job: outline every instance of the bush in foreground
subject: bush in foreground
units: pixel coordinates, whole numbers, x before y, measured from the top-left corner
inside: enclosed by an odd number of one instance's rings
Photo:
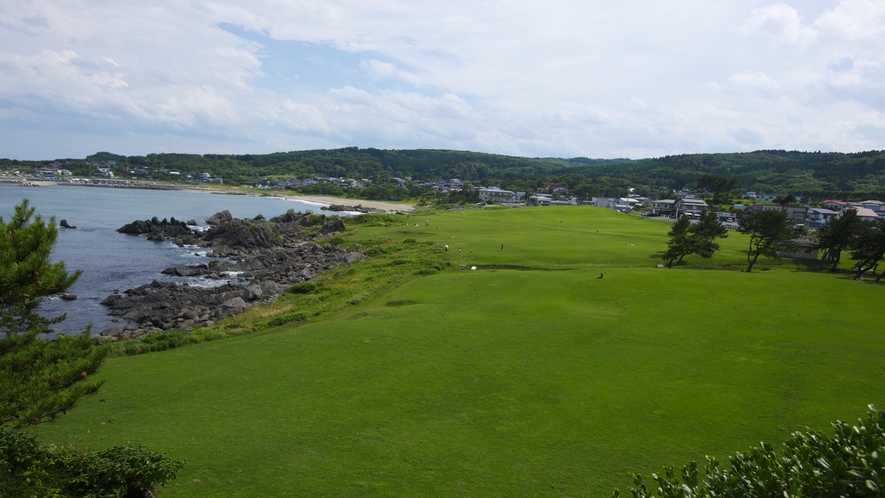
[[[853,427],[842,421],[834,422],[835,434],[829,437],[810,430],[795,433],[784,444],[785,448],[782,456],[778,456],[771,445],[766,443],[730,457],[730,468],[723,468],[715,458],[707,457],[704,479],[700,478],[697,463],[693,461],[677,472],[672,466],[666,467],[663,475],[651,474],[658,487],[654,493],[649,492],[641,475],[636,475],[631,493],[634,498],[657,496],[670,498],[681,497],[738,497],[803,496],[826,497],[881,497],[885,491],[882,481],[885,461],[885,411],[878,411],[870,404],[868,417]],[[613,496],[620,496],[617,489]]]
[[[153,452],[140,445],[132,444],[121,445],[98,451],[91,451],[67,447],[57,448],[51,445],[45,445],[32,436],[20,431],[0,426],[0,496],[23,496],[84,497],[106,498],[145,497],[150,490],[154,490],[173,479],[184,463],[169,458],[164,454]]]

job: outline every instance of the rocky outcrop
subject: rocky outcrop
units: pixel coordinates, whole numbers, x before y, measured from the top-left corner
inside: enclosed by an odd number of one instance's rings
[[[218,225],[233,219],[231,214],[227,209],[209,217],[206,221],[207,224],[212,225]]]
[[[67,219],[61,219],[59,225],[61,226],[60,227],[68,229],[75,229],[78,227],[69,224],[66,220]]]
[[[323,210],[337,212],[357,212],[365,214],[376,212],[384,212],[374,208],[364,207],[360,204],[353,206],[332,204],[332,205],[320,207]]]
[[[312,240],[316,235],[331,233],[345,229],[341,218],[289,211],[268,221],[262,215],[252,219],[227,219],[229,213],[225,211],[211,217],[220,223],[204,232],[188,231],[175,237],[175,243],[181,246],[185,244],[208,248],[212,256],[219,258],[202,265],[172,267],[162,270],[164,274],[180,277],[197,277],[216,280],[237,280],[217,287],[207,288],[169,282],[155,282],[108,297],[101,303],[112,309],[111,314],[136,323],[145,330],[179,328],[186,329],[241,312],[250,306],[275,300],[288,286],[314,278],[320,272],[360,260],[365,256],[328,244],[317,244]]]
[[[159,220],[156,216],[149,220],[138,221],[125,225],[117,230],[117,232],[136,235],[146,234],[148,240],[157,241],[162,241],[168,238],[174,239],[191,231],[186,223],[179,221],[174,218]]]

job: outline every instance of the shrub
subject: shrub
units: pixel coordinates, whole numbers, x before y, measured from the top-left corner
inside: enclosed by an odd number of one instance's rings
[[[289,313],[275,317],[267,322],[268,327],[275,327],[284,325],[290,323],[294,322],[307,321],[307,314],[303,312],[297,312],[293,313]]]
[[[203,340],[207,342],[226,337],[226,334],[221,332],[212,330],[207,332],[203,334]]]
[[[345,240],[342,236],[338,235],[335,236],[323,238],[321,242],[337,246],[344,244]]]
[[[141,445],[132,444],[120,445],[96,452],[68,447],[59,448],[45,445],[32,436],[23,432],[0,427],[0,496],[111,497],[140,497],[172,480],[183,466],[183,462],[172,460],[164,454],[154,452]]]
[[[885,474],[885,411],[878,411],[870,404],[867,420],[858,420],[858,425],[853,427],[842,421],[834,422],[835,435],[831,437],[809,430],[794,433],[784,444],[785,448],[782,456],[778,457],[772,446],[766,443],[730,457],[730,468],[720,467],[716,459],[707,456],[705,478],[701,479],[696,461],[677,471],[671,466],[665,468],[664,475],[652,474],[652,478],[657,484],[656,494],[649,493],[641,475],[636,475],[631,493],[634,498],[657,496],[670,498],[685,497],[706,497],[829,496],[880,497],[885,493],[882,480]],[[616,489],[613,496],[620,496]]]
[[[322,284],[318,284],[313,282],[308,281],[296,284],[295,284],[287,288],[285,292],[291,294],[308,294],[315,293],[322,289]]]

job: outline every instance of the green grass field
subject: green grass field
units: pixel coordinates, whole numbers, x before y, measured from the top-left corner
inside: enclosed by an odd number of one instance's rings
[[[862,417],[869,402],[885,407],[885,335],[877,314],[884,288],[837,275],[800,272],[788,261],[759,263],[777,270],[749,274],[715,268],[742,268],[744,236],[732,233],[714,259],[687,258],[690,268],[656,269],[670,225],[590,207],[479,211],[411,216],[406,223],[361,227],[346,240],[367,245],[372,238],[415,239],[429,250],[448,243],[451,268],[435,275],[400,279],[379,287],[371,297],[301,324],[257,331],[252,334],[145,355],[110,358],[100,375],[108,383],[68,414],[36,431],[52,442],[74,441],[95,448],[134,440],[189,462],[176,481],[162,490],[164,496],[609,496],[614,488],[628,489],[632,472],[647,473],[709,455],[721,457],[762,441],[777,443],[806,426],[827,431],[832,420]],[[372,280],[359,271],[369,260],[339,278]]]

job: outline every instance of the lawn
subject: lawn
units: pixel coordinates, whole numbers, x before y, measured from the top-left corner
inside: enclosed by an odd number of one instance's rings
[[[740,267],[744,236],[732,233],[714,259],[686,258],[694,268],[656,268],[669,225],[590,208],[542,208],[420,215],[351,233],[348,242],[366,244],[373,238],[408,238],[448,245],[452,269],[389,286],[360,303],[313,319],[308,324],[270,329],[243,336],[144,355],[109,359],[100,376],[108,381],[100,391],[54,423],[38,426],[39,435],[53,442],[75,441],[96,448],[132,440],[189,461],[177,480],[162,491],[162,496],[597,496],[628,488],[632,472],[647,473],[709,455],[723,456],[762,441],[776,443],[806,426],[827,431],[829,421],[862,417],[869,402],[885,407],[885,345],[875,312],[883,297],[882,287],[838,276],[786,270],[790,264],[764,262],[777,270],[749,274],[711,268]]]

